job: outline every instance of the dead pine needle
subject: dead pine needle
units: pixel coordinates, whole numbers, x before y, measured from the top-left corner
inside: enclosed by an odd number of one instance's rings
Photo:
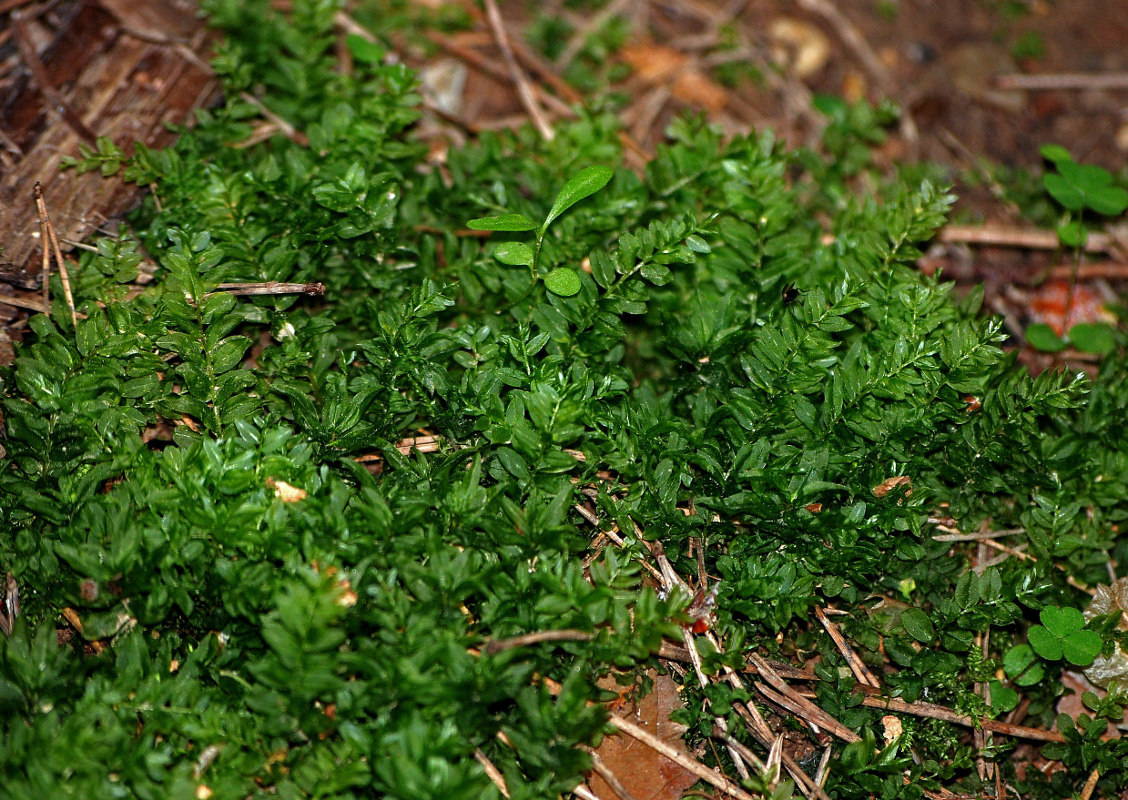
[[[504,777],[498,768],[488,759],[480,748],[476,748],[474,752],[474,757],[482,766],[484,771],[497,788],[504,798],[509,798],[510,796]]]
[[[64,291],[65,300],[72,319],[73,326],[77,330],[78,320],[68,273],[55,230],[50,218],[43,195],[41,183],[35,182],[33,193],[38,213],[41,233],[41,245],[43,249],[43,281],[44,305],[49,314],[50,307],[48,283],[50,267],[48,251],[49,246],[57,263]]]
[[[326,286],[321,282],[305,283],[263,282],[250,282],[248,283],[233,283],[219,284],[216,288],[216,292],[225,292],[234,295],[252,295],[261,296],[295,294],[320,295],[324,294]]]
[[[816,607],[815,612],[817,619],[824,627],[847,662],[856,679],[860,682],[879,689],[878,682],[842,635],[838,628],[827,616],[821,608]]]

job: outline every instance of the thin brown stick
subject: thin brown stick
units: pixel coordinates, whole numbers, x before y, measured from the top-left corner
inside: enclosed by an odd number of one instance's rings
[[[680,752],[670,745],[629,720],[615,713],[609,713],[609,721],[620,731],[649,747],[726,794],[739,800],[753,800],[753,798],[728,779],[708,768],[694,759]],[[558,696],[562,690],[561,684],[547,677],[539,679],[553,696]],[[480,655],[480,651],[471,648],[467,651],[474,655]],[[588,700],[587,705],[596,705]]]
[[[828,713],[810,701],[787,684],[762,657],[755,653],[750,653],[748,659],[772,688],[771,689],[761,684],[755,684],[755,688],[775,702],[782,698],[788,704],[783,706],[812,724],[826,729],[834,735],[848,742],[858,741],[860,737]],[[779,697],[770,697],[772,693]]]
[[[805,797],[813,797],[819,800],[828,800],[824,792],[813,782],[809,776],[795,765],[795,771],[789,770],[798,787]],[[744,758],[756,763],[755,754],[739,741],[732,738],[731,742],[726,742]],[[789,761],[794,765],[794,761],[784,753],[780,759],[786,766]]]
[[[589,788],[586,783],[580,783],[572,790],[572,794],[584,800],[603,800]]]
[[[72,319],[72,323],[76,330],[78,320],[67,267],[54,226],[48,216],[46,220],[46,225],[53,253],[57,263],[64,291],[64,296]]]
[[[0,4],[0,14],[7,13],[24,5],[29,5],[35,0],[3,0]]]
[[[492,640],[485,646],[485,653],[492,655],[510,649],[526,646],[543,642],[554,642],[565,641],[586,642],[591,640],[595,634],[573,629],[558,629],[541,631],[499,640]]]
[[[755,703],[735,703],[733,708],[742,719],[751,735],[765,747],[771,748],[776,736],[763,718]],[[805,772],[790,755],[783,753],[781,757],[782,764],[806,797],[826,798],[821,790],[812,784]],[[725,671],[726,678],[731,685],[741,691],[745,690],[745,685],[739,674],[727,667]],[[705,635],[719,653],[723,653],[723,649],[711,632]]]
[[[836,625],[829,619],[821,608],[815,607],[816,617],[826,630],[847,662],[856,679],[860,682],[871,686],[879,689],[879,684],[866,666],[846,641]]]
[[[40,242],[42,254],[41,263],[41,282],[43,313],[50,314],[50,263],[49,238],[46,227],[46,221],[41,211],[38,219],[40,230]],[[38,209],[42,201],[40,196],[36,196],[36,204]],[[37,194],[42,194],[37,182],[36,186]]]
[[[667,591],[671,591],[675,585],[692,598],[694,593],[689,586],[674,570],[664,552],[664,548],[659,540],[649,541],[644,538],[642,530],[636,523],[635,528],[637,538],[651,553],[659,565],[663,579],[663,586]]]
[[[825,784],[826,780],[829,776],[829,762],[833,747],[829,745],[825,748],[821,758],[814,777],[814,783],[821,789]]]
[[[305,283],[261,282],[251,282],[247,283],[231,283],[219,284],[214,292],[225,292],[234,295],[254,295],[258,296],[294,294],[323,295],[326,290],[325,284],[319,282]]]
[[[756,682],[752,686],[769,701],[789,711],[801,720],[831,734],[845,742],[851,743],[862,740],[859,736],[809,700],[798,695],[788,695],[762,683]]]
[[[554,132],[538,103],[531,85],[514,56],[496,0],[484,0],[488,21],[511,78],[516,86],[520,100],[543,139],[550,142],[554,137]]]
[[[309,139],[303,132],[299,131],[289,122],[269,109],[264,103],[247,91],[240,93],[240,98],[256,107],[263,116],[272,123],[284,136],[300,146],[305,147],[309,145]]]
[[[621,14],[633,4],[633,0],[613,0],[606,6],[586,20],[574,30],[569,39],[554,61],[554,66],[558,69],[564,70],[580,52],[590,36],[604,26],[610,19]]]
[[[17,295],[10,295],[0,294],[0,304],[4,304],[18,308],[22,308],[43,313],[49,313],[49,303],[45,304],[41,299],[32,299]]]
[[[75,330],[78,321],[67,268],[63,258],[60,246],[45,203],[41,184],[37,181],[33,188],[33,192],[39,216],[44,257],[44,281],[45,305],[49,308],[49,298],[47,291],[49,272],[49,263],[46,256],[47,248],[50,246],[58,266],[67,304]]]
[[[1107,72],[1105,73],[1051,73],[1034,75],[1020,74],[1008,74],[999,76],[996,80],[997,87],[1004,90],[1018,89],[1023,90],[1128,90],[1128,72]]]
[[[952,542],[975,541],[990,539],[1002,536],[1007,536],[1025,533],[1025,529],[1017,528],[994,531],[987,531],[976,533],[966,533],[955,531],[932,536],[932,540],[943,542]]]
[[[960,243],[1015,247],[1033,249],[1055,250],[1061,248],[1060,240],[1056,231],[1006,226],[947,225],[939,231],[938,237],[941,242]],[[1115,249],[1116,245],[1115,239],[1107,234],[1091,233],[1087,238],[1084,248],[1085,252],[1109,252]]]
[[[500,81],[509,81],[510,77],[506,71],[484,56],[435,31],[426,31],[425,36],[431,41],[441,47],[455,57],[467,63],[476,69]],[[571,115],[571,109],[562,101],[553,95],[541,91],[541,99],[557,113],[563,115]],[[481,235],[476,233],[466,235]]]
[[[4,131],[0,130],[0,145],[10,154],[17,157],[23,157],[24,153],[17,143],[10,138]]]
[[[613,526],[611,530],[606,531],[599,528],[599,521],[597,517],[581,505],[576,503],[575,509],[592,525],[596,528],[600,536],[609,539],[620,548],[625,547],[625,540],[620,536],[617,526]],[[646,561],[640,559],[638,563],[660,582],[664,581],[662,572]],[[585,568],[589,567],[592,562],[585,559]],[[641,533],[636,528],[640,541],[642,540]]]
[[[863,704],[868,707],[899,712],[932,719],[936,719],[966,727],[977,727],[1015,737],[1042,741],[1065,742],[1064,736],[1057,732],[1009,724],[1003,722],[961,714],[945,707],[926,703],[909,703],[896,698],[867,697],[863,698]]]
[[[1079,796],[1081,800],[1090,800],[1100,776],[1100,770],[1098,766],[1092,770],[1085,783]]]
[[[944,721],[967,727],[981,726],[985,730],[1026,739],[1055,742],[1064,742],[1065,738],[1057,732],[962,714],[940,705],[922,702],[910,703],[900,699],[878,696],[875,689],[859,684],[854,689],[864,695],[861,703],[868,707]],[[817,696],[814,691],[792,689],[793,694],[804,699],[809,699]],[[813,674],[796,670],[795,674],[800,679],[815,681],[821,680]],[[755,664],[756,660],[766,665],[766,661],[756,654],[751,654],[750,660]]]
[[[474,757],[482,766],[486,774],[498,789],[504,798],[509,798],[510,796],[504,777],[498,769],[484,754],[480,748],[474,749]]]
[[[1128,263],[1110,261],[1080,265],[1076,267],[1070,266],[1061,266],[1052,268],[1049,273],[1050,279],[1067,280],[1075,276],[1078,281],[1086,281],[1098,279],[1121,280],[1128,280]]]
[[[944,706],[921,702],[910,703],[898,698],[881,697],[866,693],[862,700],[863,706],[932,719],[936,719],[969,728],[981,727],[985,730],[1018,738],[1059,743],[1066,741],[1061,733],[1038,728],[1033,728],[986,718],[978,718],[956,712]],[[806,698],[812,698],[816,696],[815,692],[803,690],[795,693]],[[864,687],[859,686],[856,690],[866,691]]]
[[[48,101],[48,105],[60,115],[68,126],[72,128],[82,139],[92,146],[96,145],[98,137],[82,120],[65,99],[56,89],[52,83],[45,66],[38,55],[29,30],[25,21],[25,11],[17,10],[10,15],[12,29],[21,58],[43,96]]]
[[[983,543],[999,551],[1018,558],[1022,560],[1028,560],[1036,563],[1038,560],[1036,557],[1017,549],[1009,547],[993,539],[990,538],[982,540]],[[1095,591],[1076,580],[1072,575],[1067,575],[1067,583],[1077,589],[1091,595],[1095,595]],[[1064,572],[1067,571],[1064,566],[1057,564],[1053,564],[1056,568]]]
[[[702,664],[692,634],[689,630],[682,629],[684,643],[699,684],[703,689],[707,689],[710,682],[704,673]],[[751,777],[744,761],[737,752],[725,743],[727,748],[739,775],[743,780],[747,780]],[[724,734],[724,738],[730,738],[727,722],[723,716],[714,715],[714,725]]]

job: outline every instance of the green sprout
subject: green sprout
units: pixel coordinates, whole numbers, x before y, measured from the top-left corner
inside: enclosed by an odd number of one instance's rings
[[[580,276],[575,269],[567,267],[557,267],[542,275],[539,268],[540,254],[545,235],[550,224],[573,205],[604,188],[614,175],[613,170],[604,166],[591,166],[582,170],[571,178],[560,190],[551,209],[539,228],[534,221],[519,213],[510,213],[471,220],[466,224],[470,229],[485,231],[514,232],[537,230],[535,246],[522,242],[504,242],[494,250],[494,257],[503,264],[514,266],[528,266],[534,280],[542,278],[550,291],[560,296],[572,296],[579,292],[581,285]]]

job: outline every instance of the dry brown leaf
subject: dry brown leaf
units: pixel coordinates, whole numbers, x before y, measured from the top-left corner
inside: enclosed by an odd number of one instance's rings
[[[276,497],[287,503],[297,502],[305,498],[307,494],[305,490],[291,485],[283,481],[267,477],[266,482],[267,486],[274,489]]]
[[[818,28],[802,20],[788,17],[777,17],[769,26],[768,35],[772,45],[772,54],[775,61],[785,65],[800,79],[806,79],[821,71],[828,61],[831,53],[830,40]]]
[[[673,96],[682,101],[714,113],[721,111],[728,104],[728,92],[721,86],[697,70],[689,70],[678,76],[671,90]]]
[[[687,65],[689,56],[673,48],[649,44],[638,44],[623,47],[619,52],[624,60],[640,78],[649,83],[660,83],[670,78]]]
[[[712,112],[717,112],[724,108],[728,101],[728,92],[699,69],[695,68],[687,55],[673,48],[651,44],[641,44],[623,47],[620,52],[623,59],[644,82],[654,85],[668,83],[671,94],[681,101]]]
[[[680,766],[635,740],[621,734],[605,737],[596,754],[636,800],[679,800],[683,792],[697,783],[698,778]],[[686,730],[685,726],[670,721],[670,714],[684,706],[678,691],[678,685],[670,676],[657,674],[653,669],[649,674],[654,681],[654,690],[635,705],[618,708],[616,712],[632,720],[691,758],[695,757],[686,748],[682,738]],[[603,779],[593,773],[590,777],[589,786],[600,798],[616,798],[616,794]]]
[[[902,475],[889,478],[883,481],[872,489],[873,494],[879,498],[883,498],[896,488],[903,485],[906,485],[905,496],[911,496],[912,492],[911,485],[911,478]]]

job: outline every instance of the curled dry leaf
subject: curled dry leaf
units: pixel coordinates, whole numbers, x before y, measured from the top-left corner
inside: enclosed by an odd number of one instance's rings
[[[777,17],[769,26],[768,35],[772,45],[772,55],[774,60],[785,65],[800,79],[806,79],[818,73],[826,64],[829,59],[831,49],[829,40],[819,29],[804,21],[788,17]]]
[[[905,485],[905,496],[908,497],[912,495],[911,480],[908,476],[901,475],[892,477],[883,481],[872,489],[873,494],[879,498],[883,498],[896,488]]]
[[[898,717],[891,715],[886,715],[881,718],[881,722],[883,727],[883,738],[886,746],[890,745],[899,737],[903,734],[903,727],[901,721]]]
[[[697,777],[680,766],[635,740],[622,734],[605,737],[596,752],[604,764],[617,778],[635,800],[678,800],[684,791],[697,783]],[[686,748],[683,739],[686,727],[670,721],[670,714],[685,706],[678,692],[678,685],[670,676],[658,674],[653,670],[649,673],[654,682],[654,689],[634,707],[620,708],[617,713],[632,719],[666,742],[689,756],[694,757]],[[609,798],[617,796],[602,778],[593,773],[588,782],[592,790],[598,797]]]
[[[348,608],[356,605],[358,601],[358,595],[351,587],[351,582],[347,579],[342,579],[337,582],[337,587],[341,590],[341,594],[336,601],[338,605]]]
[[[1083,613],[1086,621],[1100,615],[1119,613],[1118,631],[1128,631],[1128,578],[1121,578],[1111,585],[1102,585],[1097,587],[1093,599]],[[1090,666],[1084,670],[1085,676],[1095,684],[1106,689],[1114,685],[1122,689],[1128,689],[1128,653],[1121,647],[1117,647],[1109,656],[1098,655]]]
[[[283,481],[267,477],[266,482],[267,486],[274,489],[276,497],[287,503],[297,502],[305,498],[307,494],[305,490],[291,485]]]
[[[14,627],[15,621],[20,612],[18,584],[10,571],[6,576],[6,581],[0,596],[2,600],[0,604],[0,632],[10,636]]]

